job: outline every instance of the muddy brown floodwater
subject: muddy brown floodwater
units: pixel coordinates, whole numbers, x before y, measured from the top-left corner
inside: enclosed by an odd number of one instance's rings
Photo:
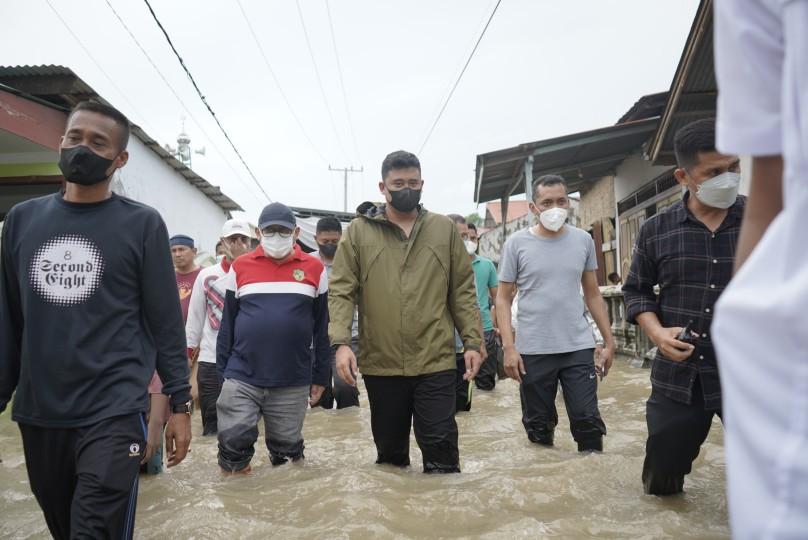
[[[640,477],[645,439],[644,403],[650,393],[649,372],[619,359],[599,390],[601,412],[609,430],[603,455],[578,455],[559,400],[560,421],[554,449],[529,444],[521,425],[518,387],[514,381],[501,381],[492,393],[475,391],[472,412],[458,415],[462,475],[428,476],[420,473],[420,453],[412,442],[412,468],[405,470],[376,466],[365,392],[360,409],[309,412],[305,423],[306,463],[271,468],[264,445],[258,443],[251,477],[223,479],[218,475],[215,438],[202,438],[199,417],[195,415],[193,451],[182,465],[159,476],[141,478],[135,537],[152,539],[263,538],[295,539],[480,538],[490,539],[539,538],[728,538],[722,426],[716,421],[685,485],[686,495],[665,499],[643,495]],[[28,485],[18,428],[5,412],[0,423],[0,538],[49,538],[44,520]]]

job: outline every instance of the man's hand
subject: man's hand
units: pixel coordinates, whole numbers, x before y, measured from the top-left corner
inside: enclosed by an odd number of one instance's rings
[[[612,343],[605,346],[599,344],[596,346],[595,357],[595,365],[597,373],[601,376],[601,379],[607,376],[611,368],[613,360],[615,348],[615,345]]]
[[[357,360],[350,346],[346,345],[340,345],[337,350],[335,355],[335,359],[337,375],[347,384],[352,386],[356,386],[355,374],[357,373]]]
[[[191,436],[191,420],[190,415],[183,413],[171,414],[165,433],[165,450],[167,457],[167,466],[172,467],[180,463],[186,456],[189,451]]]
[[[680,327],[672,327],[670,328],[662,328],[650,337],[664,357],[675,362],[682,362],[691,356],[695,348],[693,345],[678,340],[677,338],[684,329]]]
[[[504,348],[504,368],[507,375],[521,384],[522,380],[521,376],[526,374],[526,372],[521,355],[517,352],[513,346]]]
[[[466,370],[462,380],[468,381],[474,378],[478,372],[483,361],[483,359],[479,351],[472,350],[468,350],[464,353],[464,357]]]
[[[309,405],[312,407],[316,406],[320,401],[325,390],[325,387],[320,385],[313,384],[311,385],[310,394]]]
[[[143,458],[140,465],[146,464],[156,453],[160,446],[163,433],[163,424],[162,419],[156,421],[152,418],[149,422],[148,427],[148,432],[146,450]]]
[[[199,397],[197,378],[192,376],[191,379],[190,384],[191,382],[191,387],[190,391],[192,400],[197,404]]]

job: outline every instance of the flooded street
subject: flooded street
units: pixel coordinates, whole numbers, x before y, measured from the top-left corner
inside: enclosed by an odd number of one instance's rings
[[[414,466],[407,470],[376,466],[365,392],[360,410],[310,411],[305,423],[306,463],[271,468],[262,438],[258,442],[251,477],[223,479],[218,475],[215,438],[202,438],[199,417],[195,415],[193,451],[183,464],[161,476],[141,478],[135,538],[479,538],[728,538],[723,436],[717,419],[685,485],[686,495],[665,500],[643,495],[640,480],[646,432],[643,406],[650,392],[649,372],[619,358],[599,392],[601,411],[608,428],[604,454],[579,456],[571,436],[561,400],[555,449],[546,449],[529,443],[521,426],[518,390],[515,381],[501,381],[492,393],[475,391],[472,412],[458,415],[462,475],[428,476],[421,474],[420,455],[413,439],[411,456]],[[28,486],[19,433],[7,412],[0,420],[0,538],[49,538],[43,517]]]

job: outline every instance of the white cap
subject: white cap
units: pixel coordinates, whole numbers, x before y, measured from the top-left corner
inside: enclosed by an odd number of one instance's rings
[[[247,221],[231,219],[225,222],[222,228],[221,237],[226,238],[235,235],[242,235],[250,238],[254,238],[254,233],[251,227]]]

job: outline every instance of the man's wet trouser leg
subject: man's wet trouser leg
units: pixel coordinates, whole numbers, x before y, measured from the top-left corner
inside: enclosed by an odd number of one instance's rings
[[[43,511],[47,525],[53,537],[57,539],[80,538],[118,538],[131,539],[133,534],[137,495],[139,465],[146,447],[146,425],[141,413],[105,419],[90,426],[68,429],[44,428],[20,424],[24,450],[31,489]]]
[[[558,386],[558,363],[552,355],[522,355],[526,373],[522,375],[522,382],[520,386],[520,395],[522,410],[522,422],[530,441],[536,443],[548,446],[553,446],[555,428],[558,422],[558,418],[555,403]]]
[[[198,362],[197,379],[199,394],[200,411],[203,425],[203,435],[207,436],[216,434],[218,430],[216,405],[222,386],[222,381],[220,377],[215,363],[207,362]]]
[[[234,379],[226,379],[224,383],[217,404],[218,426],[218,463],[222,470],[231,473],[241,472],[249,466],[255,451],[254,446],[258,436],[258,430],[257,423],[261,414],[262,389]]]
[[[463,378],[466,372],[465,359],[463,353],[456,353],[456,364],[457,366],[455,380],[455,392],[456,396],[455,403],[455,412],[465,412],[470,411],[472,398],[473,386],[473,382],[465,380]]]
[[[561,363],[559,374],[566,409],[570,423],[571,432],[578,446],[578,451],[603,451],[603,446],[602,440],[607,430],[598,410],[597,391],[597,376],[594,365],[594,349],[586,349],[560,355]]]
[[[411,384],[412,377],[394,376],[379,376],[363,375],[371,412],[371,426],[374,440],[377,450],[377,458],[376,463],[405,467],[410,464],[409,451],[409,440],[413,411]]]
[[[455,419],[455,370],[449,370],[415,377],[413,392],[413,423],[416,440],[422,453],[424,473],[459,473],[458,429]]]
[[[459,472],[458,431],[454,418],[456,393],[456,370],[446,371],[413,377],[391,376],[364,376],[371,412],[371,424],[378,455],[377,462],[401,466],[409,465],[409,441],[410,425],[414,425],[415,437],[423,456],[424,472]]]
[[[498,343],[496,337],[496,333],[492,330],[484,332],[487,357],[481,366],[479,371],[475,379],[475,384],[478,389],[486,391],[494,390],[496,384],[498,353]]]
[[[697,457],[711,427],[713,415],[721,412],[705,410],[701,385],[697,376],[693,387],[691,404],[682,403],[671,399],[654,387],[646,405],[646,417],[648,429],[648,437],[646,445],[646,454],[642,474],[642,479],[645,493],[655,495],[670,495],[683,492],[684,477],[691,472],[692,463]]]

